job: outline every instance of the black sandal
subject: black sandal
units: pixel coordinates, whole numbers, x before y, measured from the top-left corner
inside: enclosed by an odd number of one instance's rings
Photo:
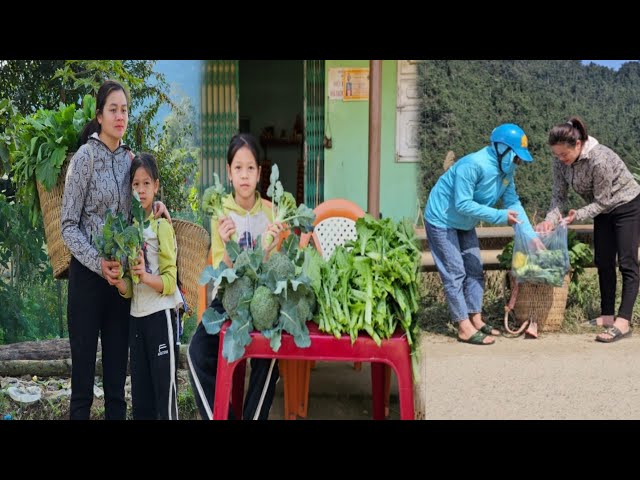
[[[611,326],[603,333],[611,336],[611,338],[604,338],[600,336],[601,334],[597,336],[595,340],[599,342],[606,343],[611,343],[622,339],[631,336],[632,332],[631,327],[627,332],[623,334],[617,327]]]

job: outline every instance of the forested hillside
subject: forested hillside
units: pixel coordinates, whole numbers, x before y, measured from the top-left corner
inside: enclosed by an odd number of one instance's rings
[[[419,86],[422,92],[420,142],[422,154],[421,160],[420,193],[423,206],[430,189],[443,171],[442,166],[447,151],[452,150],[457,158],[486,146],[492,129],[501,123],[512,122],[520,125],[529,136],[529,147],[535,159],[534,164],[519,168],[516,178],[517,190],[529,214],[546,212],[551,194],[551,153],[547,143],[548,130],[555,124],[566,120],[573,115],[580,115],[587,124],[590,134],[617,152],[628,165],[638,167],[640,161],[640,62],[625,63],[618,71],[596,65],[584,65],[578,60],[465,60],[426,60],[419,64]],[[571,206],[582,205],[576,198]]]

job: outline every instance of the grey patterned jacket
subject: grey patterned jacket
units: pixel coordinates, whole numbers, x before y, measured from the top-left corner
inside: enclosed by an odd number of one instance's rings
[[[93,239],[102,232],[106,210],[110,209],[114,215],[121,211],[127,218],[130,212],[132,193],[129,174],[131,161],[129,146],[122,144],[113,152],[98,138],[97,134],[93,134],[85,144],[81,146],[71,160],[66,175],[61,214],[61,228],[63,240],[74,257],[88,268],[102,276],[101,263],[98,253],[93,244]],[[89,149],[93,151],[93,171],[91,175],[91,160]]]
[[[545,220],[551,221],[555,225],[561,220],[560,212],[564,209],[569,185],[589,204],[576,211],[575,221],[592,218],[602,213],[608,213],[619,206],[629,202],[640,194],[640,186],[619,156],[612,149],[600,144],[594,137],[589,137],[583,148],[579,158],[569,166],[563,164],[555,157],[553,161],[553,185],[551,205]]]

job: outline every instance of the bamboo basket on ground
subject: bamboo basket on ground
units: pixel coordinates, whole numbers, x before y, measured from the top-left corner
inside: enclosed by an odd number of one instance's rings
[[[189,308],[189,312],[195,312],[197,304],[199,279],[202,272],[206,266],[210,245],[210,238],[209,234],[203,227],[188,221],[178,219],[174,219],[172,222],[178,244],[177,251],[177,258],[178,276],[181,283],[184,296]]]
[[[537,321],[539,332],[555,332],[560,330],[563,324],[567,301],[570,276],[568,273],[563,280],[563,285],[559,287],[541,284],[523,283],[518,286],[518,291],[514,311],[517,322],[521,324],[527,320]]]
[[[49,259],[52,266],[54,279],[63,279],[68,277],[68,269],[72,255],[63,240],[61,232],[61,214],[62,202],[66,173],[70,160],[75,152],[68,154],[61,168],[59,176],[56,184],[51,191],[46,191],[43,185],[38,182],[37,185],[40,206],[42,213]]]

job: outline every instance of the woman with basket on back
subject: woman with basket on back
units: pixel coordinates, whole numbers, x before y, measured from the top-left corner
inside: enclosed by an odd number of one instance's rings
[[[114,214],[121,212],[128,217],[131,209],[132,195],[129,172],[133,155],[129,147],[122,142],[128,123],[129,98],[122,84],[109,80],[102,84],[96,95],[96,117],[84,127],[80,140],[81,146],[71,160],[66,175],[61,214],[61,229],[63,238],[72,255],[69,267],[68,304],[67,316],[72,360],[72,390],[70,408],[70,419],[89,419],[92,404],[98,334],[101,338],[105,405],[105,419],[126,419],[125,385],[129,347],[129,322],[130,300],[123,298],[115,287],[120,279],[120,262],[101,259],[92,241],[101,234],[107,209]],[[169,216],[164,205],[160,201],[155,207],[156,216]]]
[[[581,118],[574,116],[569,121],[555,125],[550,131],[548,142],[555,158],[553,162],[553,191],[551,205],[545,220],[535,227],[538,232],[547,232],[561,221],[561,210],[565,207],[569,184],[588,203],[584,208],[569,210],[565,222],[569,224],[577,220],[594,218],[594,238],[595,264],[597,268],[601,295],[601,316],[586,322],[591,325],[609,328],[595,338],[598,342],[611,343],[631,335],[630,322],[640,283],[638,256],[640,241],[640,186],[622,160],[614,151],[598,142],[595,138],[588,135],[586,125]],[[618,315],[614,317],[616,284],[616,256],[622,276],[622,297]]]

